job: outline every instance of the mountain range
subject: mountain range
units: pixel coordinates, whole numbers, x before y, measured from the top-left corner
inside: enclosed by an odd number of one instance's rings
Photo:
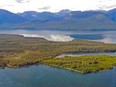
[[[30,30],[37,29],[43,29],[64,30],[116,30],[116,9],[109,10],[109,11],[100,10],[96,11],[91,10],[89,11],[71,11],[67,9],[66,10],[62,10],[58,12],[54,13],[50,12],[41,12],[29,11],[21,13],[13,13],[3,9],[0,9],[0,30],[17,29],[32,29]]]

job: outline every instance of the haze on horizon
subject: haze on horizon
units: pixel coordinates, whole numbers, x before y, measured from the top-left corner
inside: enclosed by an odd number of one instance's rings
[[[44,11],[57,12],[63,9],[67,9],[75,11],[76,10],[84,11],[87,10],[109,10],[115,8],[116,8],[116,0],[0,0],[0,9],[5,9],[15,13],[27,11],[33,11],[42,12]]]

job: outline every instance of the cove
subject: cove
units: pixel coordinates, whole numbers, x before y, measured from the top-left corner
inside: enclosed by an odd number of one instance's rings
[[[62,69],[54,68],[49,66],[43,65],[36,65],[38,66],[22,67],[24,68],[10,69],[11,68],[0,69],[0,87],[116,87],[116,68],[115,66],[112,70],[108,70],[100,72],[88,74],[82,74],[75,72],[70,71]]]

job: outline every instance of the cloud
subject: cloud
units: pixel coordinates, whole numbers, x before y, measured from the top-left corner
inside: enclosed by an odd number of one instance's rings
[[[50,6],[44,6],[46,7],[38,8],[38,10],[46,10],[50,9]]]
[[[109,10],[115,8],[116,8],[116,5],[115,0],[99,0],[99,3],[96,5],[97,9],[104,10]]]
[[[104,10],[108,10],[112,8],[116,8],[116,0],[0,0],[0,6],[2,6],[4,7],[1,8],[14,12],[15,13],[19,12],[30,11],[30,10],[42,12],[43,11],[57,12],[63,9],[67,9],[75,11],[75,10],[79,10],[83,11],[88,10],[96,10],[100,9]],[[13,6],[8,6],[8,5],[15,5]],[[4,6],[2,5],[7,5],[7,6]]]
[[[31,1],[29,0],[15,0],[16,2],[21,3],[26,3]]]
[[[13,7],[15,5],[1,5],[0,7],[1,9],[5,7]]]
[[[101,10],[107,9],[109,10],[115,8],[116,8],[116,5],[109,6],[103,5],[105,6],[99,6],[97,7]]]

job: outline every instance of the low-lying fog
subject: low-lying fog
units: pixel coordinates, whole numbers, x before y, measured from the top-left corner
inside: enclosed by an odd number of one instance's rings
[[[66,35],[56,34],[46,34],[48,35],[42,34],[44,35],[36,34],[19,34],[22,35],[25,37],[41,37],[46,39],[50,41],[62,41],[60,42],[72,41],[74,38],[71,37]]]
[[[107,43],[116,43],[116,38],[115,40],[116,36],[116,31],[64,31],[48,30],[9,30],[5,31],[0,31],[0,34],[14,34],[23,35],[25,37],[41,37],[51,41],[61,41],[65,42],[68,41],[72,41],[74,39],[84,39],[88,40],[99,41]]]

